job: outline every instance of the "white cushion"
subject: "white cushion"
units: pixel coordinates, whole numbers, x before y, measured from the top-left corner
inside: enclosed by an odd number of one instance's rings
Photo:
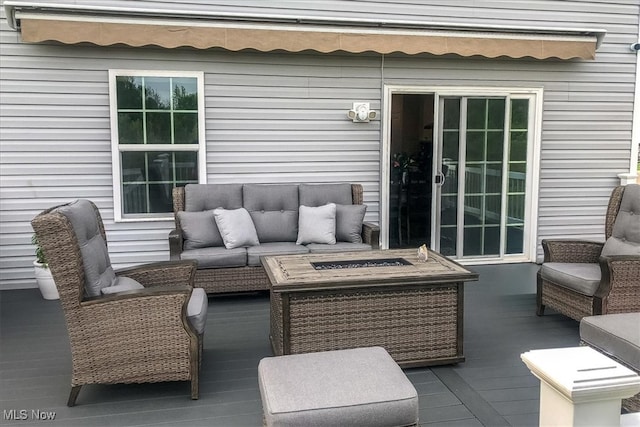
[[[297,245],[313,243],[336,244],[336,238],[335,234],[336,230],[336,206],[333,202],[319,207],[311,207],[300,205],[299,212],[298,237],[296,243]]]
[[[245,247],[259,245],[257,233],[249,212],[244,208],[229,210],[218,208],[213,211],[216,224],[221,235],[226,249],[234,249],[240,247]]]

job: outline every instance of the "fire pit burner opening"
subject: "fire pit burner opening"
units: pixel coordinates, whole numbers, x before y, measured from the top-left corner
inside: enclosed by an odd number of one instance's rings
[[[381,267],[397,267],[401,266],[412,265],[412,263],[403,258],[387,258],[385,259],[352,260],[341,261],[319,262],[312,262],[311,264],[315,270],[349,269],[356,268]]]

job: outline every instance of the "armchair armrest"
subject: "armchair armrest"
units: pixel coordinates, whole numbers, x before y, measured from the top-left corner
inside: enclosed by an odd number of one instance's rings
[[[174,229],[170,231],[168,236],[170,255],[170,260],[179,260],[183,249],[183,240],[182,231],[179,229]]]
[[[362,232],[363,242],[368,244],[372,246],[372,249],[376,250],[380,249],[380,229],[378,225],[368,222],[363,222]]]
[[[602,314],[611,313],[620,313],[640,311],[640,256],[634,255],[619,255],[615,256],[602,256],[599,260],[602,276],[600,285],[596,292],[595,296],[602,299]]]
[[[565,239],[551,240],[543,239],[542,244],[544,252],[544,262],[580,263],[597,263],[601,253],[604,243],[580,240],[573,240]]]
[[[116,275],[120,275],[129,277],[137,281],[146,287],[182,285],[193,287],[194,279],[197,266],[197,262],[192,260],[186,260],[182,261],[167,261],[154,263],[123,269],[116,271]]]

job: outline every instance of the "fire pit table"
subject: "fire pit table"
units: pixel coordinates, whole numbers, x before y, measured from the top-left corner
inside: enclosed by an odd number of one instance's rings
[[[269,256],[263,258],[262,263],[270,280],[271,312],[270,338],[274,354],[283,355],[361,347],[383,346],[401,367],[410,367],[463,362],[463,282],[478,280],[478,275],[438,253],[429,250],[427,262],[417,259],[417,250],[377,250],[363,252]]]

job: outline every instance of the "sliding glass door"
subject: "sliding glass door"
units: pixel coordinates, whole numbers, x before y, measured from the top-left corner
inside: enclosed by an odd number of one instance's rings
[[[436,180],[438,186],[439,202],[435,207],[434,236],[439,236],[434,243],[442,254],[457,258],[484,258],[501,259],[515,255],[524,255],[530,242],[530,234],[527,229],[532,194],[527,180],[531,180],[526,161],[531,157],[532,131],[534,124],[535,95],[506,94],[498,96],[439,96],[439,104],[437,158],[439,169]]]

